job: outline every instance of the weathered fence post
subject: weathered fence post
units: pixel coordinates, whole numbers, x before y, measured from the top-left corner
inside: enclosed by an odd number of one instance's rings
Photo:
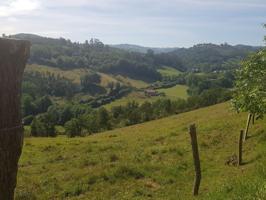
[[[250,123],[252,116],[252,114],[248,114],[248,116],[246,126],[244,137],[244,142],[247,138],[247,137],[249,129]]]
[[[242,153],[243,143],[243,139],[244,131],[242,130],[240,131],[239,144],[239,152],[238,161],[238,165],[239,167],[242,163]]]
[[[0,200],[10,200],[14,199],[14,192],[16,185],[16,181],[18,166],[18,161],[21,154],[23,141],[23,128],[21,122],[21,105],[20,107],[21,87],[22,79],[25,65],[29,56],[30,46],[29,42],[25,41],[6,39],[0,38]]]
[[[201,170],[199,154],[198,147],[197,136],[196,132],[196,128],[195,124],[191,125],[190,124],[189,131],[191,139],[191,143],[192,147],[193,157],[195,169],[195,178],[193,190],[193,194],[194,196],[198,195],[199,187],[200,187],[201,177]]]

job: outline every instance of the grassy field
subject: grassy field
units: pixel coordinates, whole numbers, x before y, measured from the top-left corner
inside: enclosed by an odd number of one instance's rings
[[[188,96],[187,92],[188,86],[182,85],[176,85],[176,86],[169,88],[163,89],[159,89],[156,91],[165,93],[166,97],[171,98],[169,99],[174,99],[179,98],[186,99]]]
[[[79,84],[80,82],[80,77],[85,74],[89,72],[89,70],[83,68],[83,69],[64,70],[57,68],[46,66],[41,65],[37,65],[33,64],[34,65],[27,65],[25,71],[28,72],[32,72],[36,71],[42,73],[46,73],[48,72],[56,75],[60,75],[63,76],[68,79],[74,82],[75,83]]]
[[[119,75],[115,77],[115,78],[126,85],[140,89],[141,88],[147,88],[145,87],[149,86],[149,84],[141,80],[137,80],[129,78],[130,77],[126,77]]]
[[[196,123],[198,132],[198,139],[202,169],[202,183],[200,189],[200,194],[197,199],[206,200],[216,200],[233,199],[238,200],[247,199],[266,199],[266,193],[265,189],[266,183],[266,120],[257,122],[251,127],[250,136],[244,144],[244,152],[243,159],[245,164],[239,167],[225,165],[226,158],[237,152],[239,132],[245,126],[246,114],[236,114],[231,111],[228,102],[190,112],[138,125],[128,127],[90,136],[82,138],[69,139],[65,137],[49,138],[25,138],[23,153],[19,164],[18,183],[16,194],[16,200],[29,200],[36,199],[45,200],[49,199],[92,200],[144,200],[148,199],[155,200],[187,200],[194,199],[191,194],[193,183],[194,173],[189,135],[186,130],[189,124]]]
[[[98,73],[101,77],[101,81],[100,85],[104,87],[107,87],[109,83],[113,82],[114,83],[120,82],[119,81],[115,79],[115,78],[110,75],[109,75],[102,73]]]
[[[24,70],[27,72],[35,72],[46,73],[48,72],[56,75],[60,75],[78,84],[80,83],[80,77],[85,74],[90,72],[90,70],[82,68],[82,69],[63,70],[58,68],[41,65],[31,64],[33,65],[27,65],[26,69]],[[148,86],[149,84],[143,81],[139,80],[137,80],[122,76],[118,75],[119,76],[115,76],[108,74],[102,73],[98,73],[101,77],[101,81],[100,85],[104,87],[107,87],[109,83],[113,82],[114,83],[119,82],[122,84],[133,87],[138,88],[144,88]]]
[[[109,109],[114,106],[125,105],[129,102],[131,101],[135,101],[139,103],[140,104],[144,103],[146,101],[152,102],[157,100],[161,98],[168,98],[174,100],[179,98],[183,99],[187,99],[188,96],[187,91],[188,87],[183,85],[176,85],[176,86],[169,88],[163,89],[159,89],[156,91],[165,93],[166,96],[165,97],[157,96],[153,97],[149,97],[145,96],[144,92],[133,92],[126,96],[120,99],[114,101],[104,106],[108,109]]]
[[[161,98],[163,98],[158,96],[154,97],[149,97],[145,96],[144,92],[134,92],[136,91],[132,92],[126,96],[120,99],[118,99],[108,104],[104,105],[105,108],[110,109],[112,108],[110,107],[116,106],[125,105],[129,102],[134,101],[138,102],[140,104],[145,103],[143,102],[148,101],[150,102],[155,101]]]
[[[165,66],[165,67],[162,68],[157,70],[162,76],[176,76],[182,73],[183,72],[181,72],[178,70],[174,68]]]

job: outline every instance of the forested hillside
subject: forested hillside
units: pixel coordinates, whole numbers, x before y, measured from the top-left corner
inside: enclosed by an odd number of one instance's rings
[[[120,44],[116,45],[109,45],[116,48],[121,49],[132,52],[147,53],[149,49],[150,50],[155,51],[153,52],[157,54],[162,53],[167,53],[175,50],[179,48],[176,47],[175,49],[175,47],[171,48],[163,48],[149,47],[145,47],[137,45],[127,44]]]
[[[250,53],[258,50],[260,48],[242,45],[234,46],[226,44],[219,45],[209,44],[202,44],[187,48],[161,49],[149,49],[144,53],[136,52],[132,50],[115,48],[104,44],[99,39],[92,39],[83,43],[73,42],[63,38],[56,39],[27,34],[18,34],[10,37],[32,41],[30,60],[24,75],[22,104],[23,122],[28,131],[27,135],[38,136],[55,136],[61,134],[67,134],[71,137],[86,134],[98,133],[103,131],[144,122],[191,110],[229,100],[232,96],[232,90],[234,79],[234,70],[238,68],[240,61]]]
[[[250,53],[256,51],[260,49],[260,47],[255,47],[244,45],[237,45],[233,46],[226,43],[220,45],[210,44],[199,44],[189,48],[150,48],[132,45],[113,45],[114,47],[132,52],[137,52],[148,53],[151,49],[156,55],[156,59],[165,59],[165,63],[169,64],[171,67],[171,63],[174,59],[179,60],[179,64],[184,67],[188,71],[198,71],[209,72],[217,70],[227,70],[236,67],[237,63]]]
[[[190,48],[175,48],[171,51],[162,53],[154,53],[153,49],[148,49],[146,53],[142,53],[131,51],[125,51],[126,47],[122,50],[103,44],[99,39],[92,39],[83,43],[78,43],[62,38],[58,39],[46,38],[34,35],[24,34],[19,34],[10,37],[28,40],[32,42],[32,48],[31,52],[30,63],[42,64],[66,69],[73,68],[88,68],[114,74],[123,74],[135,78],[149,81],[160,80],[160,75],[155,70],[155,69],[165,65],[178,69],[181,71],[188,71],[209,72],[217,70],[223,70],[232,68],[238,61],[242,59],[250,53],[258,50],[260,47],[256,47],[241,45],[233,46],[226,44],[217,45],[211,44],[202,44],[196,45]]]

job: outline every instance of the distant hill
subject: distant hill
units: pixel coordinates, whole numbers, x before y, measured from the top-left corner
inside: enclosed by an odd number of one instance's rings
[[[102,43],[99,39],[91,39],[82,43],[75,42],[62,38],[57,39],[38,36],[39,35],[28,34],[20,34],[9,36],[12,38],[28,40],[32,43],[31,54],[29,61],[30,64],[36,64],[43,65],[65,69],[69,69],[84,68],[93,70],[98,72],[102,72],[117,75],[122,75],[131,78],[141,80],[148,82],[153,82],[161,79],[161,75],[153,66],[153,64],[149,58],[142,54],[133,52],[129,53],[126,51],[111,47]]]
[[[53,38],[45,37],[33,34],[21,33],[18,34],[10,36],[13,38],[24,40],[27,40],[31,42],[32,44],[36,44],[51,45],[61,45],[65,44],[67,40],[66,40],[63,38]],[[68,41],[70,41],[69,39]]]
[[[208,43],[204,44],[197,44],[192,47],[188,48],[181,48],[168,53],[174,57],[178,57],[182,62],[185,66],[187,70],[211,71],[232,69],[232,67],[236,67],[239,61],[245,58],[250,53],[258,51],[261,47],[252,46],[244,45],[235,45],[235,46],[227,44],[221,44],[219,45],[215,44]]]
[[[112,47],[125,50],[132,52],[147,53],[147,52],[149,49],[155,51],[153,52],[157,54],[162,53],[166,53],[179,49],[179,48],[175,47],[177,48],[159,48],[149,47],[145,47],[137,45],[129,44],[119,44],[115,45],[109,45]]]
[[[57,39],[38,36],[30,34],[17,34],[10,37],[32,41],[31,56],[29,62],[35,64],[45,65],[55,67],[66,69],[81,68],[87,68],[98,71],[111,74],[127,76],[131,78],[152,82],[161,79],[161,75],[157,72],[157,69],[166,66],[174,68],[182,72],[190,71],[203,72],[208,72],[230,70],[237,67],[239,62],[249,54],[258,50],[261,47],[257,47],[242,45],[216,44],[199,44],[189,48],[152,48],[135,45],[125,44],[107,46],[97,39],[92,39],[83,43],[71,42],[70,40],[62,38]],[[150,49],[153,51],[148,51]]]

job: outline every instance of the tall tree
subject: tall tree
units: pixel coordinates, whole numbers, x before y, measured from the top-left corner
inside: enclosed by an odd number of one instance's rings
[[[244,137],[245,139],[248,132],[249,124],[251,120],[251,116],[255,116],[258,118],[262,118],[265,113],[266,115],[266,47],[260,51],[256,53],[249,56],[246,60],[242,62],[240,69],[237,72],[234,98],[233,101],[233,105],[238,112],[247,112],[249,113],[248,117],[246,131]]]

